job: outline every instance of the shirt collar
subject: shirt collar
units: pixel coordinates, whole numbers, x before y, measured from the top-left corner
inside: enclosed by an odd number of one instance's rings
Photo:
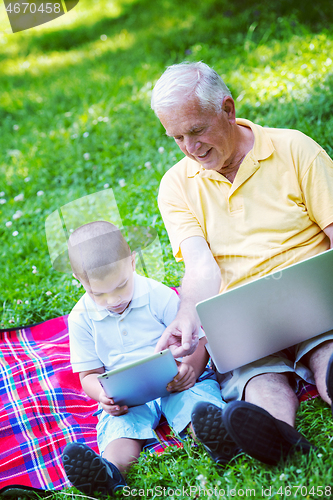
[[[94,321],[100,321],[104,319],[108,316],[118,318],[126,316],[130,311],[131,309],[141,307],[149,303],[149,289],[148,284],[145,278],[141,276],[134,272],[134,289],[133,296],[132,300],[129,305],[122,314],[113,313],[105,308],[95,303],[91,297],[86,292],[83,297],[85,302],[87,313],[90,319]]]
[[[250,127],[254,135],[254,145],[250,153],[255,161],[265,160],[273,153],[275,149],[270,137],[266,132],[264,128],[259,125],[255,124],[249,120],[240,118],[236,118],[236,124]],[[187,175],[189,178],[194,177],[199,174],[200,176],[207,177],[218,180],[221,180],[221,174],[213,170],[211,171],[205,169],[197,162],[189,158],[186,158],[187,162]]]
[[[236,119],[236,124],[250,127],[254,135],[254,145],[252,149],[252,155],[257,161],[264,160],[271,156],[275,149],[271,139],[269,135],[262,126],[255,124],[249,120],[240,118]]]

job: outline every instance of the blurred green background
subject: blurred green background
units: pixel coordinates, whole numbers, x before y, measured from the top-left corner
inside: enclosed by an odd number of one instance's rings
[[[186,60],[193,61],[202,60],[216,69],[230,87],[236,100],[237,114],[264,125],[299,129],[317,140],[332,156],[333,62],[332,20],[333,16],[331,1],[292,1],[190,0],[158,0],[154,2],[146,0],[80,0],[79,4],[68,14],[39,27],[15,34],[11,34],[3,5],[0,11],[0,235],[0,283],[1,328],[33,323],[68,313],[82,292],[69,275],[61,274],[52,268],[47,249],[44,226],[47,216],[63,205],[83,196],[101,191],[108,185],[114,191],[123,224],[155,227],[162,242],[166,284],[178,285],[184,267],[174,262],[166,233],[157,208],[156,198],[161,175],[183,155],[168,137],[150,108],[150,95],[153,84],[168,65]]]

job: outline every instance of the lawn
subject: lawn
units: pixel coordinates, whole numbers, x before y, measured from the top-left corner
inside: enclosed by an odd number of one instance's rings
[[[155,201],[162,174],[183,156],[178,147],[167,137],[150,107],[151,88],[166,66],[177,62],[202,60],[216,69],[232,90],[237,106],[237,115],[267,126],[297,128],[319,142],[333,157],[333,14],[331,2],[320,0],[316,2],[292,0],[243,1],[211,0],[156,0],[81,0],[69,14],[46,25],[20,33],[8,34],[4,8],[0,6],[0,232],[1,328],[30,324],[68,313],[83,292],[73,277],[52,267],[45,231],[45,220],[62,207],[89,195],[89,199],[99,200],[109,196],[110,204],[117,207],[119,219],[124,226],[149,227],[156,230],[162,251],[153,252],[152,261],[160,254],[158,274],[168,286],[179,284],[184,268],[174,262],[168,238]],[[187,446],[181,451],[170,450],[161,457],[142,457],[129,476],[130,498],[152,497],[146,488],[165,487],[171,490],[154,490],[155,497],[186,498],[191,488],[192,498],[204,498],[208,493],[225,498],[250,496],[255,491],[256,498],[331,498],[333,453],[331,449],[333,430],[330,409],[318,400],[302,404],[296,425],[319,449],[309,457],[294,457],[285,465],[270,468],[244,455],[236,459],[223,470],[218,470],[203,450]],[[60,500],[67,497],[64,492],[53,497]]]

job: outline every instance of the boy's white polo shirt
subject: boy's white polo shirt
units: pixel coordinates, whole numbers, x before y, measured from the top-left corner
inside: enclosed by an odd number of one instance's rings
[[[134,273],[134,291],[132,301],[122,314],[113,313],[97,305],[86,292],[74,307],[68,318],[69,326],[71,362],[74,373],[90,370],[104,366],[107,371],[124,364],[140,359],[153,353],[157,342],[166,328],[175,318],[179,304],[179,299],[175,291],[164,285],[151,279],[143,277]]]

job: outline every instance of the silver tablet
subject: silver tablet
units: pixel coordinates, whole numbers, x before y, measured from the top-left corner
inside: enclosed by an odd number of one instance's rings
[[[166,349],[137,361],[112,370],[98,376],[98,378],[107,396],[111,397],[117,405],[137,406],[160,397],[166,396],[170,394],[166,389],[167,384],[172,381],[178,372],[177,364],[170,350]]]

